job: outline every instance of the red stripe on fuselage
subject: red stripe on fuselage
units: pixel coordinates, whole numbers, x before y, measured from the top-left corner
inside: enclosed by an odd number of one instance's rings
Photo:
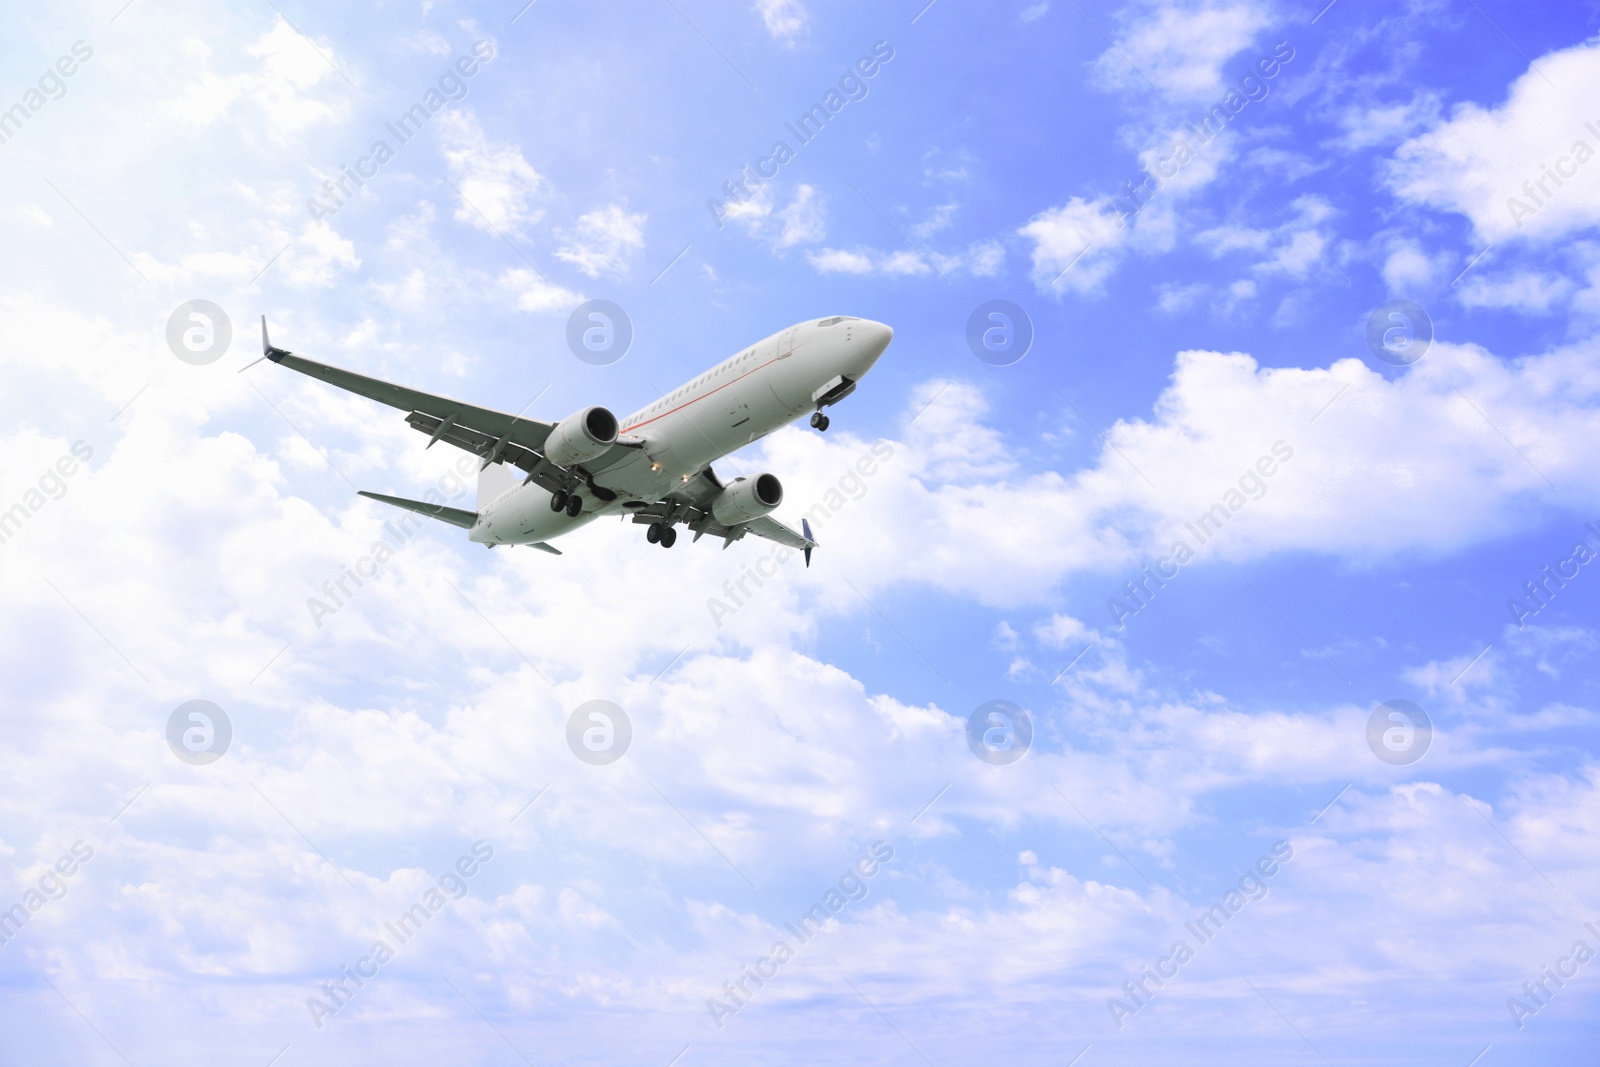
[[[627,433],[661,419],[686,408],[699,400],[708,398],[747,377],[775,363],[780,359],[785,358],[807,342],[802,341],[785,354],[765,363],[702,395],[693,398],[652,418],[623,427],[622,432]]]

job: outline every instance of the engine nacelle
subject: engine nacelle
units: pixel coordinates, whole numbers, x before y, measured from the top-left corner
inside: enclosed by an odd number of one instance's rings
[[[783,492],[780,480],[770,473],[763,473],[751,478],[739,478],[724,488],[712,501],[711,510],[716,521],[725,526],[738,525],[771,513],[782,503]]]
[[[600,406],[592,406],[569,416],[557,425],[546,440],[544,450],[548,461],[563,467],[586,463],[603,455],[616,441],[618,433],[618,420],[608,409]]]

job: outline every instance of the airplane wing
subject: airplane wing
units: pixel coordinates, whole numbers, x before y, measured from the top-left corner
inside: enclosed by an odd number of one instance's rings
[[[809,554],[810,550],[818,545],[816,541],[769,516],[760,517],[745,524],[749,532],[782,545],[802,550]],[[809,525],[802,519],[803,524]]]
[[[662,501],[633,513],[634,523],[647,523],[669,518],[681,522],[695,533],[695,540],[707,535],[723,538],[725,548],[749,533],[804,552],[808,567],[811,551],[819,545],[812,537],[808,522],[802,518],[803,532],[796,531],[769,515],[732,526],[727,526],[717,522],[710,509],[711,500],[723,489],[723,483],[708,465],[682,486],[675,489]]]
[[[362,490],[357,490],[359,495],[438,519],[449,524],[465,529],[471,529],[478,519],[478,513]]]
[[[308,359],[270,344],[264,315],[262,325],[264,358],[314,378],[406,412],[405,422],[430,436],[429,446],[441,440],[484,458],[485,463],[504,460],[518,467],[546,489],[564,488],[561,468],[546,462],[541,451],[555,424],[477,406],[451,398],[419,391]],[[625,443],[620,442],[587,466],[586,475],[605,470],[642,443],[631,439]]]
[[[475,406],[450,398],[422,392],[307,359],[271,345],[267,339],[265,321],[263,316],[263,343],[267,359],[306,375],[410,413],[406,421],[419,428],[426,424],[431,435],[446,418],[451,421],[440,438],[449,440],[451,429],[478,430],[493,442],[503,435],[509,435],[511,441],[531,449],[539,449],[554,428],[552,424]]]

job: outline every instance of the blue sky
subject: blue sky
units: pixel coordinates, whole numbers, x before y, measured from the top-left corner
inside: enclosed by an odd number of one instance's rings
[[[0,753],[0,1063],[861,1063],[1569,1063],[1594,1054],[1600,954],[1595,610],[1600,597],[1600,241],[1600,15],[1579,5],[1213,1],[832,4],[814,1],[255,6],[106,2],[12,13],[0,110],[21,104],[0,148],[0,516],[16,515],[0,549],[9,744]],[[797,425],[718,466],[783,478],[786,522],[827,506],[812,567],[788,562],[724,619],[709,604],[770,554],[766,543],[650,549],[634,526],[596,524],[552,555],[480,548],[442,524],[411,538],[327,618],[308,605],[368,552],[394,514],[354,491],[456,495],[455,463],[387,410],[253,360],[260,314],[285,348],[381,377],[554,421],[593,402],[629,412],[759,338],[799,320],[844,313],[890,322],[896,341],[823,436]],[[589,298],[619,303],[635,328],[625,357],[593,367],[566,348],[567,316]],[[967,347],[968,317],[992,299],[1020,305],[1035,333],[1022,360],[996,368]],[[567,746],[568,716],[595,698],[624,708],[634,736],[622,759],[593,767]],[[223,308],[234,338],[214,363],[180,362],[165,340],[170,316],[192,299]],[[1016,763],[975,759],[967,717],[991,699],[1026,708],[1034,739]],[[1386,362],[1365,340],[1374,310],[1399,299],[1423,310],[1434,340],[1415,363]],[[214,701],[233,730],[220,759],[193,765],[168,744],[169,717],[187,700]],[[1380,759],[1368,722],[1390,700],[1423,708],[1433,732],[1420,758]],[[359,988],[328,992],[401,914],[449,886],[423,928]],[[808,144],[786,130],[876,48],[878,69]],[[404,145],[386,130],[477,45],[473,73]],[[382,139],[395,153],[334,213],[307,204]],[[785,930],[851,872],[858,893],[806,942]],[[784,139],[795,156],[740,201],[723,187]],[[1193,552],[1142,605],[1123,592],[1183,540]],[[1125,195],[1183,141],[1186,156],[1135,214]],[[1190,127],[1239,87],[1225,131],[1202,146]],[[1187,926],[1221,902],[1228,922],[1204,944]],[[1185,527],[1218,504],[1227,519],[1204,545]]]

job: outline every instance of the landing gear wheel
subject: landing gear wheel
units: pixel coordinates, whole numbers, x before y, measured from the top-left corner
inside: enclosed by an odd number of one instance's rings
[[[550,501],[550,507],[553,512],[561,512],[566,508],[568,500],[568,493],[564,490],[558,489],[552,493]]]
[[[583,499],[577,495],[572,495],[566,502],[565,510],[567,515],[572,518],[577,518],[581,514],[583,507]]]
[[[819,411],[812,415],[810,421],[811,426],[821,432],[826,431],[830,424],[830,420],[826,415]]]
[[[662,526],[658,523],[653,523],[647,526],[646,538],[649,543],[656,544],[660,542],[662,533]]]
[[[675,544],[676,538],[676,531],[674,527],[668,526],[660,534],[659,542],[663,548],[670,548]]]

